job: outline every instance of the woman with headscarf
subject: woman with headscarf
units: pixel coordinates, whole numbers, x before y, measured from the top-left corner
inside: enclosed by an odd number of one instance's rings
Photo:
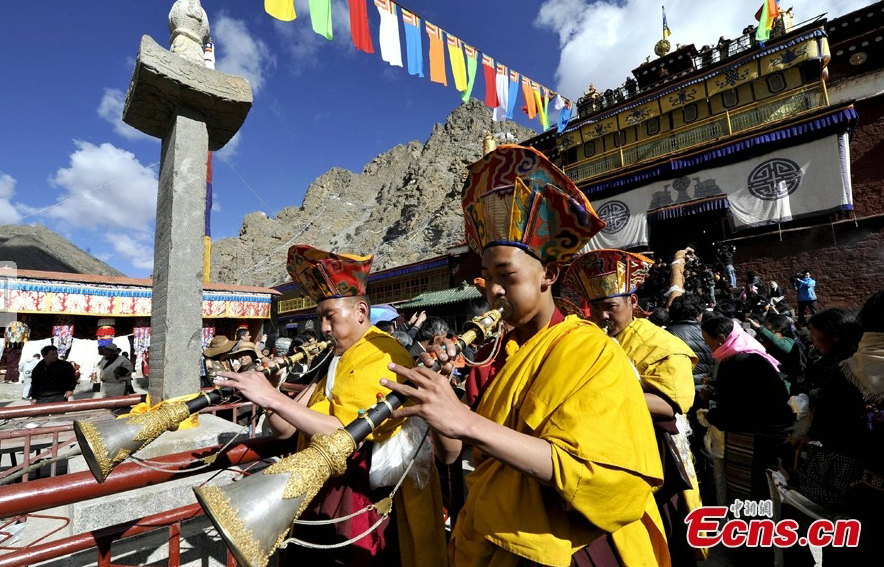
[[[704,340],[710,349],[715,360],[713,406],[705,415],[705,420],[725,433],[725,475],[729,499],[766,499],[770,496],[764,469],[777,466],[779,454],[784,445],[786,428],[794,422],[794,415],[788,404],[788,393],[779,373],[779,362],[767,352],[759,342],[748,335],[741,325],[728,317],[710,317],[701,324]]]

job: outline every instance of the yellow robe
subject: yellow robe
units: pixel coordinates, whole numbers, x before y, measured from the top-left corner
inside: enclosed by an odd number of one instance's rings
[[[695,392],[692,370],[698,359],[694,353],[685,342],[665,330],[642,318],[635,318],[616,338],[641,376],[645,391],[662,395],[678,407],[678,413],[686,414],[693,404]]]
[[[616,338],[641,376],[643,387],[649,393],[661,394],[678,407],[678,413],[686,414],[694,403],[695,389],[692,370],[698,359],[693,351],[684,341],[645,319],[635,318]],[[692,489],[681,492],[689,511],[702,506],[696,475],[692,474],[691,479]],[[691,466],[688,473],[694,471]],[[700,552],[705,556],[706,552]]]
[[[488,456],[479,461],[474,472],[467,476],[469,495],[457,521],[449,549],[451,567],[484,566],[494,567],[515,566],[521,557],[544,565],[569,566],[574,553],[605,533],[610,533],[615,547],[626,567],[670,565],[663,527],[650,487],[662,483],[662,472],[652,425],[637,378],[621,349],[593,324],[571,316],[535,335],[511,354],[484,394],[477,410],[480,415],[517,431],[546,440],[551,444],[554,474],[553,486],[548,487]]]
[[[377,393],[388,394],[390,390],[379,385],[380,379],[403,381],[386,367],[391,361],[406,367],[414,367],[413,359],[396,339],[373,326],[362,337],[342,354],[336,370],[330,398],[325,397],[326,376],[320,380],[308,404],[311,409],[336,417],[345,425],[356,419],[360,408],[368,408],[377,401]],[[403,567],[445,566],[445,536],[440,483],[437,472],[433,466],[431,480],[428,486],[418,491],[410,479],[406,479],[393,501],[397,516],[400,553]],[[384,421],[367,440],[383,441],[399,433],[404,419]],[[299,439],[299,449],[305,448],[309,441],[302,434]]]

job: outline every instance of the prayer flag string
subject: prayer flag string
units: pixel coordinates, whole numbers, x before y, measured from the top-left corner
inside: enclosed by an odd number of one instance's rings
[[[402,42],[399,33],[399,13],[401,12],[405,37],[405,47],[408,74],[424,78],[423,46],[422,35],[426,32],[429,42],[430,81],[448,86],[445,47],[446,46],[455,88],[462,93],[461,97],[465,102],[472,95],[476,78],[478,62],[481,57],[485,86],[484,101],[496,121],[512,120],[520,90],[524,103],[522,109],[530,119],[538,118],[544,130],[550,129],[549,104],[551,100],[559,115],[555,125],[561,133],[573,114],[574,103],[449,33],[393,0],[373,0],[380,17],[378,35],[382,59],[391,65],[403,67]],[[353,44],[359,50],[374,54],[365,0],[348,0]],[[308,0],[313,31],[329,40],[333,39],[331,0]],[[294,0],[264,0],[265,12],[282,22],[296,20]],[[762,21],[776,10],[776,0],[764,0]],[[664,11],[664,36],[669,31]]]

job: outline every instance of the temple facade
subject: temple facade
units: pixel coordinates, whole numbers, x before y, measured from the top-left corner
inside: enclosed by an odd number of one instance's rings
[[[884,1],[829,21],[821,17],[795,25],[790,13],[779,19],[768,43],[758,44],[750,27],[743,36],[699,49],[690,44],[668,52],[668,41],[657,43],[657,58],[640,64],[622,87],[599,92],[592,85],[578,102],[578,113],[560,135],[551,130],[523,143],[534,146],[558,163],[586,194],[607,226],[589,246],[651,252],[667,260],[677,250],[691,245],[705,261],[714,262],[716,243],[733,243],[739,282],[750,269],[785,286],[792,275],[809,268],[817,279],[821,302],[826,307],[856,307],[873,292],[880,291],[884,265],[880,258],[884,186],[882,34],[884,30]]]

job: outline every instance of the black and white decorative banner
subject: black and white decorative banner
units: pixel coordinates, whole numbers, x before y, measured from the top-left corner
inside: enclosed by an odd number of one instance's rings
[[[849,147],[847,133],[830,136],[718,168],[698,171],[679,178],[657,182],[606,198],[591,200],[598,215],[609,225],[593,239],[586,249],[609,248],[625,249],[648,245],[648,222],[688,215],[708,210],[727,208],[732,228],[736,231],[752,227],[777,224],[800,218],[853,209],[850,175]]]

